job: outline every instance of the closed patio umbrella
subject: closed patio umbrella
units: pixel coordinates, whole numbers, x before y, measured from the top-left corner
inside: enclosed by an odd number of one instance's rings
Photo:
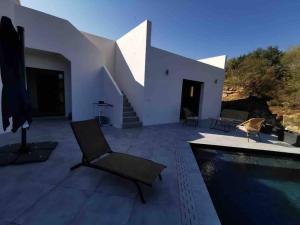
[[[30,144],[28,146],[26,139],[26,128],[28,128],[32,121],[31,110],[31,106],[25,84],[25,74],[24,51],[24,29],[19,26],[17,31],[8,17],[2,17],[0,24],[0,57],[1,79],[3,84],[1,104],[2,108],[2,115],[3,129],[6,130],[10,126],[10,117],[12,121],[12,132],[16,132],[20,127],[22,131],[22,139],[21,144],[9,145],[0,148],[0,165],[4,165],[12,163],[23,163],[35,161],[43,161],[47,159],[57,143],[53,142]]]
[[[0,55],[1,77],[3,85],[2,94],[2,111],[3,129],[6,130],[10,123],[8,118],[12,117],[12,131],[15,132],[26,122],[30,124],[32,120],[31,115],[31,105],[28,98],[25,86],[25,72],[23,52],[24,47],[22,41],[22,28],[20,27],[18,28],[19,34],[15,29],[10,19],[6,17],[2,17],[0,25]]]

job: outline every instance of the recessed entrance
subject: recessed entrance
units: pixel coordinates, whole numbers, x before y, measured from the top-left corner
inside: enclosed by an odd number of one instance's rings
[[[180,115],[180,119],[183,119],[184,117],[183,109],[185,108],[189,110],[194,116],[198,116],[199,114],[199,108],[200,102],[201,90],[202,82],[195,81],[183,79],[182,89],[181,108]]]
[[[54,116],[65,116],[65,102],[64,79],[64,72],[60,71],[40,69],[34,68],[26,68],[27,83],[27,87],[28,91],[31,101],[33,109],[33,116],[37,117]]]

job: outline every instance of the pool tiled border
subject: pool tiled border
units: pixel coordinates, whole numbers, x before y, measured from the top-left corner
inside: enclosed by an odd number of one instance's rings
[[[181,204],[182,224],[185,225],[202,225],[206,224],[213,225],[219,225],[221,224],[218,217],[200,171],[191,149],[187,144],[187,148],[176,149],[176,157],[177,165],[178,179],[180,191]]]

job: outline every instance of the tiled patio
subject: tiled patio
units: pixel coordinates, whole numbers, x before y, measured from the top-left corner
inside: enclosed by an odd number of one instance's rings
[[[60,143],[47,162],[27,165],[0,167],[0,225],[18,224],[23,225],[41,224],[58,225],[100,224],[107,225],[111,224],[122,225],[160,225],[175,224],[191,225],[195,224],[204,225],[216,225],[220,223],[213,206],[194,157],[187,141],[194,140],[200,138],[199,129],[178,124],[147,127],[138,129],[123,130],[105,126],[104,132],[112,148],[116,151],[126,152],[154,160],[163,163],[168,167],[163,173],[163,182],[157,181],[153,188],[143,186],[147,204],[142,204],[137,194],[136,188],[131,182],[100,171],[87,168],[83,168],[70,172],[69,168],[80,160],[81,154],[78,146],[72,134],[68,121],[54,120],[41,121],[34,122],[29,134],[30,141],[56,140]],[[8,134],[0,135],[0,146],[18,141],[19,134]]]
[[[223,147],[227,147],[228,146],[240,149],[255,150],[262,153],[266,152],[279,153],[282,155],[288,155],[298,157],[300,157],[300,148],[291,145],[284,142],[278,141],[277,136],[265,134],[261,134],[261,140],[257,137],[251,135],[248,143],[246,133],[238,130],[234,130],[234,129],[229,132],[224,132],[212,129],[201,128],[198,132],[198,138],[189,142],[196,145],[207,146],[213,146],[217,145]]]

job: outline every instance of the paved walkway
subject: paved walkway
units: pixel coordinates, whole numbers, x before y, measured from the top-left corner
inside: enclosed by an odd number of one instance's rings
[[[67,121],[51,120],[35,122],[29,132],[29,141],[38,141],[53,140],[58,141],[59,145],[47,162],[27,165],[0,167],[0,225],[10,225],[14,224],[25,225],[77,225],[81,224],[114,225],[178,225],[219,225],[220,223],[213,206],[194,157],[187,141],[194,140],[200,137],[198,128],[183,126],[178,124],[157,126],[135,129],[122,130],[109,127],[104,128],[104,132],[113,150],[132,154],[148,158],[166,164],[168,168],[163,173],[163,182],[157,181],[153,188],[142,186],[148,204],[142,204],[137,194],[136,188],[131,182],[100,171],[87,168],[83,168],[70,172],[69,167],[80,161],[80,151]],[[9,134],[0,135],[0,146],[20,140],[19,134]]]

